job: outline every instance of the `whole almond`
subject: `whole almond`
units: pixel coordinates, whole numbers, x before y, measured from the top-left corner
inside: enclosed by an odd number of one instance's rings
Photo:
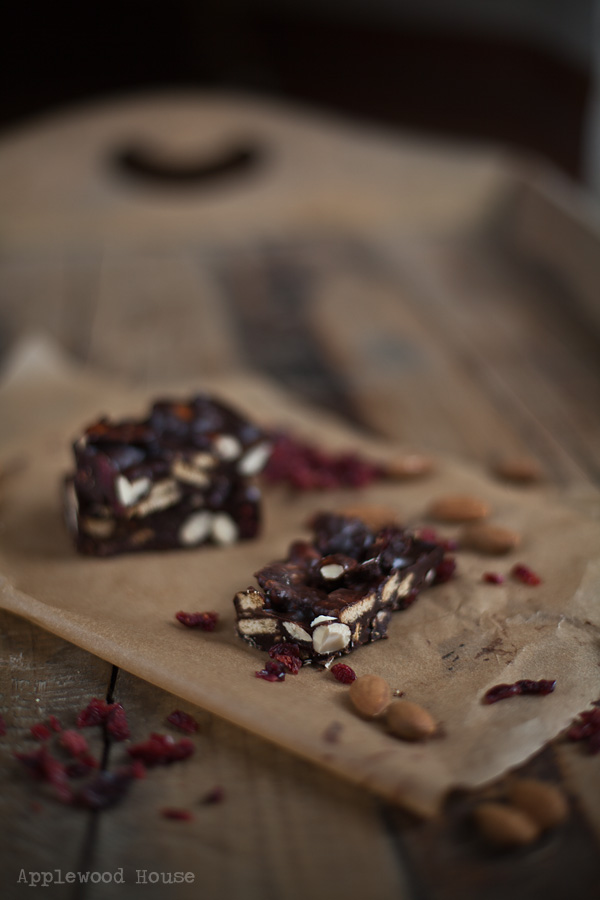
[[[484,523],[479,523],[465,527],[459,539],[460,546],[480,553],[494,555],[501,555],[509,552],[520,544],[521,539],[518,533],[510,529],[495,525]]]
[[[374,530],[379,530],[388,525],[398,525],[399,520],[398,513],[394,510],[382,505],[371,505],[365,504],[345,507],[338,511],[343,515],[361,519],[366,525]]]
[[[536,840],[540,834],[540,828],[528,815],[513,807],[494,802],[486,802],[477,807],[474,811],[473,816],[478,829],[487,842],[495,846],[508,848],[528,845]]]
[[[392,701],[392,689],[386,680],[379,676],[370,674],[358,677],[352,684],[349,690],[350,699],[356,710],[366,717],[373,718],[383,713]]]
[[[396,700],[388,707],[386,715],[386,723],[390,732],[401,739],[409,741],[418,741],[431,737],[435,732],[437,727],[435,721],[429,712],[417,704],[404,700]]]
[[[465,522],[483,519],[491,512],[487,503],[479,498],[467,495],[447,495],[439,498],[431,504],[429,513],[432,518],[444,522]]]
[[[532,483],[541,480],[542,476],[542,470],[540,465],[535,459],[528,457],[521,456],[517,457],[508,457],[497,462],[493,469],[495,475],[504,480],[519,483]]]
[[[543,830],[551,829],[561,824],[568,818],[569,810],[567,798],[561,790],[553,785],[534,779],[520,779],[511,785],[508,792],[508,798],[511,804],[527,815]]]
[[[394,458],[388,461],[385,465],[385,472],[388,477],[398,479],[407,479],[421,477],[429,474],[434,470],[435,466],[434,462],[430,457],[419,454],[406,454]]]

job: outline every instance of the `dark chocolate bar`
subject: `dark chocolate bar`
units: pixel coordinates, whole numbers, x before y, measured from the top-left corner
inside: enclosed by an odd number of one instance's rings
[[[358,518],[326,513],[321,513],[313,521],[314,536],[312,541],[296,541],[290,547],[287,559],[267,565],[254,574],[259,586],[239,592],[234,599],[238,634],[256,648],[266,650],[278,643],[289,641],[297,644],[302,659],[322,662],[349,652],[357,646],[385,637],[392,612],[409,607],[423,587],[433,583],[444,552],[439,545],[418,539],[403,529],[391,526],[375,532]]]
[[[260,525],[260,492],[254,478],[263,468],[270,454],[270,443],[264,432],[227,406],[205,395],[200,395],[185,403],[161,401],[154,404],[148,417],[142,421],[127,420],[115,423],[104,418],[88,428],[73,446],[76,465],[75,474],[65,480],[65,505],[67,522],[80,552],[101,556],[143,550],[155,550],[197,546],[209,542],[225,545],[257,536]]]

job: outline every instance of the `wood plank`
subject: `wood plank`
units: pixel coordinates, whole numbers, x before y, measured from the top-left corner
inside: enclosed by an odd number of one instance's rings
[[[220,372],[231,372],[239,368],[239,355],[232,325],[228,322],[215,287],[195,252],[161,250],[125,253],[113,249],[104,255],[98,291],[98,300],[92,328],[88,358],[93,365],[139,383],[160,382],[189,377],[199,378]]]
[[[363,421],[380,433],[423,450],[457,455],[487,463],[497,450],[508,452],[525,449],[517,431],[491,405],[475,373],[464,371],[443,339],[415,314],[407,289],[387,278],[384,267],[366,269],[350,264],[323,279],[311,300],[308,313],[315,338],[320,344],[323,355],[332,360],[345,380]]]
[[[411,257],[420,270],[428,273],[431,296],[436,298],[435,313],[450,327],[450,318],[463,331],[473,349],[496,374],[540,426],[563,446],[580,468],[600,483],[600,424],[592,412],[600,401],[600,369],[597,338],[577,313],[577,304],[559,281],[549,278],[535,266],[505,255],[487,239],[470,241],[447,241],[431,243],[420,251],[414,248]],[[443,283],[448,297],[445,317],[439,303]]]
[[[81,867],[85,834],[91,823],[91,815],[84,810],[61,805],[52,794],[31,779],[12,755],[14,751],[27,752],[39,745],[29,734],[30,726],[55,714],[65,727],[73,727],[77,712],[87,704],[92,696],[105,696],[111,669],[108,664],[15,616],[2,612],[0,616],[0,694],[8,732],[0,741],[1,766],[4,777],[0,801],[0,819],[5,825],[0,850],[0,865],[3,875],[3,896],[16,896],[20,870],[32,871],[75,870]],[[97,757],[102,754],[103,742],[97,729],[90,729],[89,743]],[[53,885],[43,896],[64,898],[64,886]]]
[[[584,451],[577,436],[589,420],[589,390],[584,391],[578,408],[568,402],[558,367],[552,384],[548,376],[545,323],[539,317],[532,298],[532,286],[525,284],[501,262],[485,255],[485,246],[475,243],[449,241],[443,239],[380,243],[379,249],[387,258],[400,281],[406,285],[415,311],[427,324],[432,335],[442,339],[447,353],[464,369],[486,394],[491,407],[495,407],[520,433],[532,454],[540,457],[557,484],[588,485],[597,477],[596,450]],[[580,347],[565,346],[561,355],[564,365],[575,366]],[[590,370],[586,375],[579,373],[579,380],[594,385],[592,397],[597,391],[598,374]],[[476,271],[480,280],[476,287],[469,275]],[[538,302],[544,287],[537,285]]]
[[[239,900],[269,896],[298,900],[306,896],[367,896],[376,900],[385,900],[392,896],[408,900],[411,895],[379,813],[379,804],[373,797],[262,741],[121,671],[117,683],[115,696],[127,710],[133,738],[144,738],[151,730],[178,734],[164,722],[167,715],[178,707],[192,713],[200,724],[194,757],[184,763],[149,772],[123,804],[103,815],[94,852],[94,868],[111,871],[122,866],[128,886],[106,885],[90,890],[89,897],[104,900],[128,896],[137,877],[136,870],[194,872],[194,884],[177,885],[177,897],[229,898]],[[159,814],[163,807],[184,808],[193,812],[193,822],[169,821]],[[223,803],[205,806],[201,799],[217,785],[224,789]],[[165,888],[146,886],[144,896],[163,897]],[[110,765],[117,764],[121,752],[114,747]]]

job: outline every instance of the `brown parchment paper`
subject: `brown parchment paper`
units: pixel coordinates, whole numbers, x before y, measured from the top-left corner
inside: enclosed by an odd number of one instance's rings
[[[452,460],[440,460],[438,474],[423,481],[351,491],[296,496],[278,488],[265,491],[265,530],[261,539],[236,546],[95,560],[77,556],[62,524],[58,484],[70,464],[70,440],[101,413],[139,415],[156,394],[182,396],[195,389],[212,389],[262,422],[288,424],[304,435],[334,447],[350,445],[381,454],[391,449],[367,440],[324,415],[303,408],[273,386],[249,376],[211,382],[133,390],[71,368],[47,346],[33,343],[21,349],[0,390],[0,464],[4,465],[0,511],[0,594],[2,606],[139,676],[275,742],[418,813],[433,815],[450,787],[480,785],[527,758],[568,724],[574,715],[600,695],[600,524],[580,514],[544,488],[511,490]],[[446,734],[426,744],[408,745],[387,735],[381,724],[360,720],[348,706],[347,690],[322,669],[308,667],[279,685],[253,677],[265,658],[235,636],[232,595],[253,582],[252,573],[265,562],[283,555],[290,540],[304,534],[303,522],[312,510],[360,502],[393,506],[406,523],[422,522],[430,498],[449,491],[475,493],[492,503],[493,521],[518,529],[525,537],[519,552],[495,561],[460,552],[458,578],[426,591],[409,610],[395,614],[387,640],[356,650],[347,660],[360,675],[371,671],[385,677],[408,698],[429,708]],[[491,685],[520,678],[557,678],[556,693],[544,698],[522,697],[484,707],[480,697]],[[480,582],[485,570],[507,571],[518,558],[543,575],[544,583],[535,589],[510,581],[499,587]],[[218,610],[222,624],[212,635],[185,629],[173,619],[176,611]],[[336,744],[323,738],[332,721],[342,725]]]

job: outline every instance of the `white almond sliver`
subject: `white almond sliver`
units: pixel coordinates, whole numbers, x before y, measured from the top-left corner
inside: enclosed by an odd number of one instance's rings
[[[191,546],[196,545],[207,539],[211,530],[212,522],[212,514],[205,510],[190,515],[184,522],[180,528],[178,536],[181,543],[186,546]]]
[[[211,536],[216,543],[224,546],[235,543],[238,537],[238,527],[231,517],[226,513],[218,513],[214,515],[211,532]]]
[[[257,474],[262,470],[268,459],[271,453],[271,444],[267,442],[257,444],[249,449],[241,459],[238,464],[238,473],[244,476],[251,476]]]

